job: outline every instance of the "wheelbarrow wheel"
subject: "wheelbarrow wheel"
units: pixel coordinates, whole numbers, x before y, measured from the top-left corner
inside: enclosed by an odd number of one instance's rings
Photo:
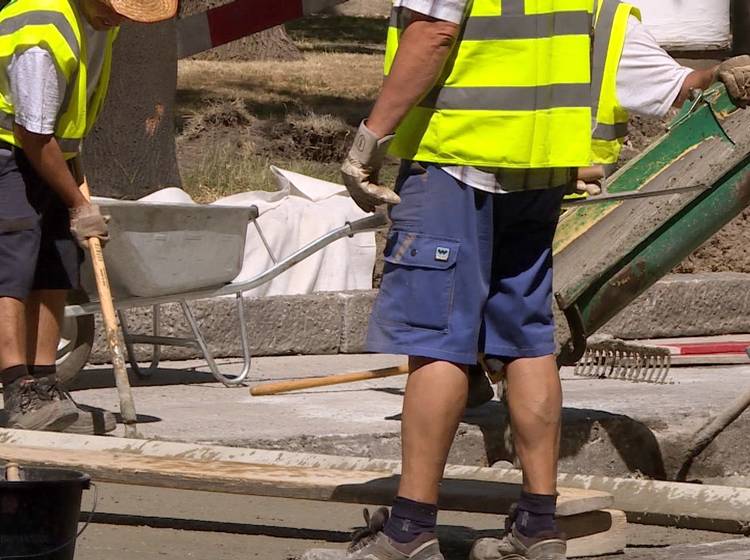
[[[62,386],[66,388],[70,386],[74,380],[87,363],[92,350],[95,334],[95,319],[93,315],[84,315],[75,317],[66,317],[61,328],[61,338],[57,354],[57,377]]]

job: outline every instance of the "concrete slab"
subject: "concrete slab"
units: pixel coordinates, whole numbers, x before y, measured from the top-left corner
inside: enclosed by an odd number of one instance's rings
[[[202,362],[165,363],[158,375],[144,383],[135,379],[133,391],[141,421],[139,428],[143,436],[156,439],[379,458],[400,458],[400,415],[405,376],[266,397],[250,397],[247,388],[228,389],[213,382]],[[565,401],[561,472],[615,476],[643,475],[661,478],[674,472],[679,457],[693,433],[711,416],[750,386],[750,367],[745,366],[675,369],[676,384],[660,386],[575,377],[569,369],[562,371]],[[491,465],[500,460],[514,461],[514,454],[507,442],[507,411],[497,399],[466,414],[453,447],[450,460],[454,464]],[[331,356],[256,358],[250,378],[251,383],[363,370],[403,364],[404,358],[396,356],[343,355]],[[750,473],[750,449],[746,444],[746,434],[750,426],[750,414],[745,414],[710,446],[697,462],[690,476],[717,479]],[[109,368],[96,366],[83,373],[73,396],[81,402],[117,411],[118,401]],[[222,361],[222,368],[230,373],[239,369],[237,361]]]

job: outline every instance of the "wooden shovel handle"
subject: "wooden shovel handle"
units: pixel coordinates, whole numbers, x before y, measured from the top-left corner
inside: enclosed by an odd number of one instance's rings
[[[383,378],[408,374],[409,370],[407,365],[401,366],[353,373],[332,375],[328,376],[277,382],[266,383],[257,385],[250,390],[251,395],[256,396],[265,396],[318,387],[328,386]]]

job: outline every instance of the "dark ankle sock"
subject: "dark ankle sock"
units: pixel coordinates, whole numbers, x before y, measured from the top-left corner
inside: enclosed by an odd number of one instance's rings
[[[27,365],[28,371],[33,377],[38,378],[52,376],[56,374],[56,365]]]
[[[414,540],[423,533],[435,531],[438,509],[436,505],[417,502],[406,498],[398,497],[394,500],[389,518],[384,529],[384,533],[393,540],[399,543],[407,543]]]
[[[13,366],[6,369],[0,372],[0,380],[4,387],[11,384],[18,379],[29,375],[27,366],[22,364],[22,365]]]
[[[520,499],[518,503],[518,510],[515,522],[517,528],[523,536],[532,538],[542,533],[556,531],[555,515],[556,511],[556,495],[546,495],[534,494],[522,491]]]

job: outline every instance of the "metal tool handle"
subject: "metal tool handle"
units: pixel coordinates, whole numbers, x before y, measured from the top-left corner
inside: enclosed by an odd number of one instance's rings
[[[352,222],[347,222],[352,236],[353,235],[359,233],[381,228],[388,225],[389,221],[386,215],[382,213],[376,213],[372,215]]]
[[[697,191],[705,191],[713,187],[702,184],[700,185],[695,185],[651,191],[629,191],[621,193],[606,194],[593,196],[581,199],[569,200],[563,200],[562,207],[573,207],[598,204],[610,202],[622,202],[630,200],[660,197]]]

